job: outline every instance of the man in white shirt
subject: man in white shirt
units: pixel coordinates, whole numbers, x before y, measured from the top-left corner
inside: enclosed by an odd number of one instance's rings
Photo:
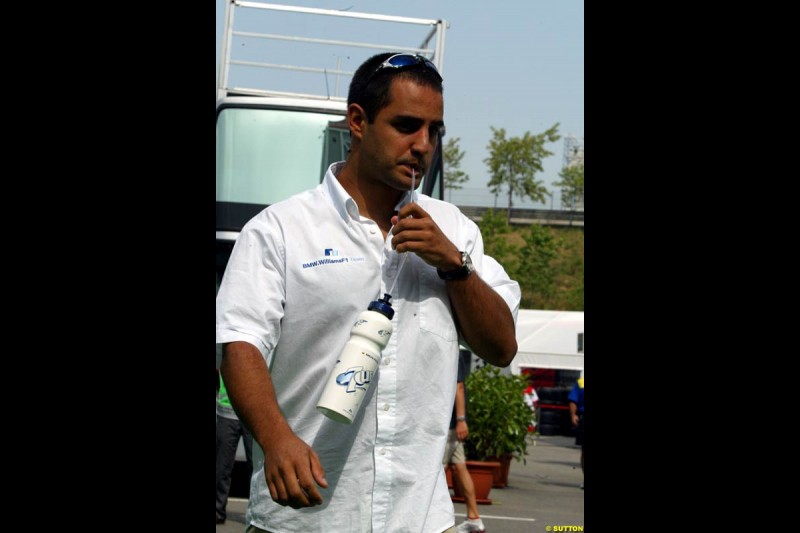
[[[380,54],[367,60],[355,73],[349,91],[347,119],[351,134],[351,150],[346,161],[331,165],[320,186],[268,207],[245,225],[233,249],[217,299],[217,342],[226,345],[221,369],[233,406],[254,437],[254,474],[247,514],[248,532],[404,532],[441,533],[454,525],[454,513],[441,463],[456,386],[459,339],[492,365],[507,366],[517,352],[514,323],[520,300],[519,287],[493,258],[484,255],[479,228],[453,205],[410,191],[426,173],[443,127],[442,79],[430,61],[410,54]],[[329,419],[314,408],[358,313],[391,288],[394,328],[363,405],[350,426]]]

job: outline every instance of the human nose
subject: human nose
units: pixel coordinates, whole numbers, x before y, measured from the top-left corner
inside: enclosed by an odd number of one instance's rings
[[[413,139],[411,151],[419,156],[426,156],[431,150],[431,141],[429,132],[427,128],[421,127],[417,132]]]

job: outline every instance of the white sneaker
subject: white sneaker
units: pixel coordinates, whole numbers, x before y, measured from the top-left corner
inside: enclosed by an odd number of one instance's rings
[[[485,533],[486,531],[482,521],[479,517],[478,519],[468,519],[459,525],[456,531],[459,533],[473,532],[478,533]]]

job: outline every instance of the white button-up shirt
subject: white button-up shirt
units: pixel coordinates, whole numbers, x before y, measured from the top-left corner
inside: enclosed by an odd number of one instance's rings
[[[321,185],[264,209],[244,226],[232,252],[217,297],[217,343],[245,341],[256,346],[267,361],[281,410],[294,432],[319,454],[329,486],[320,490],[324,504],[297,510],[274,503],[265,482],[263,449],[254,443],[254,475],[247,515],[248,523],[275,533],[290,532],[441,532],[454,524],[454,510],[441,463],[455,395],[459,339],[444,282],[437,275],[436,270],[413,253],[399,254],[391,248],[391,233],[385,241],[376,223],[360,215],[356,204],[335,177],[341,163],[330,166]],[[358,314],[392,287],[393,331],[369,391],[352,425],[335,422],[314,408]],[[516,319],[520,298],[519,287],[494,259],[484,255],[479,228],[453,205],[415,193],[415,201],[427,211],[458,249],[469,251],[477,273],[504,298]],[[409,201],[408,192],[399,205]]]

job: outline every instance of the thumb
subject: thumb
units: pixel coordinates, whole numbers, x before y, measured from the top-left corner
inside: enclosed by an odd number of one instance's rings
[[[318,485],[326,489],[328,486],[327,480],[325,478],[325,471],[320,462],[318,457],[315,452],[311,458],[311,468],[312,474],[314,478]]]

